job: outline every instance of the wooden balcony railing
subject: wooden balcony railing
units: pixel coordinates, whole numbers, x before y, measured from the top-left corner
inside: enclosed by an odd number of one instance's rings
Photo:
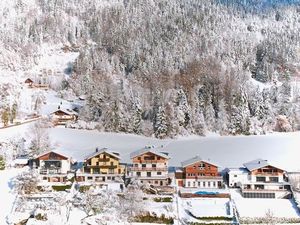
[[[130,171],[167,171],[167,167],[162,167],[164,168],[160,167],[132,167],[131,166]]]

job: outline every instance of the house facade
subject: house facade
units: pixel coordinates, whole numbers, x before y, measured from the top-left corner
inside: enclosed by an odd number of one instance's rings
[[[223,177],[218,172],[219,166],[215,163],[208,160],[201,159],[198,155],[181,163],[182,168],[176,172],[175,177],[177,181],[177,185],[182,187],[197,188],[223,188]]]
[[[43,181],[52,182],[66,182],[68,173],[71,172],[71,159],[68,157],[53,151],[50,151],[37,156],[33,163],[33,167],[37,169]]]
[[[144,149],[136,151],[131,154],[132,166],[130,169],[130,178],[137,180],[142,184],[147,184],[155,186],[166,186],[169,184],[168,169],[168,162],[169,158],[167,154],[159,152],[152,147],[146,146]]]
[[[120,157],[118,153],[109,151],[105,148],[101,149],[96,148],[96,151],[85,158],[83,166],[81,170],[76,173],[76,177],[77,181],[92,182],[100,183],[115,182],[123,182],[122,179],[125,173],[126,169],[125,165],[120,163]]]
[[[68,122],[72,121],[76,121],[78,117],[78,115],[75,111],[68,109],[59,109],[51,113],[52,124],[53,123],[55,125],[66,125],[67,123]]]
[[[272,165],[266,160],[258,159],[245,163],[243,168],[235,169],[229,169],[228,174],[229,187],[239,187],[241,190],[242,196],[248,198],[288,198],[290,195],[290,187],[289,183],[285,180],[285,171],[279,168]]]

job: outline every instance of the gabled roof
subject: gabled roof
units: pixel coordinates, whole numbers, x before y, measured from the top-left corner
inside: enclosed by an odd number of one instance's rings
[[[65,109],[61,108],[59,109],[58,109],[51,113],[52,114],[56,113],[57,112],[62,112],[69,115],[78,115],[78,113],[73,110],[69,109]]]
[[[57,151],[50,151],[52,150],[42,153],[35,158],[37,159],[50,153],[53,153],[62,157],[63,158],[67,159],[70,158],[62,154],[55,152]]]
[[[33,80],[29,78],[28,77],[25,81],[25,83],[33,83]]]
[[[144,148],[131,153],[130,156],[131,159],[144,154],[149,152],[150,153],[151,153],[166,159],[170,159],[170,158],[167,154],[160,152],[156,151],[153,146],[145,146]]]
[[[268,160],[261,159],[257,159],[243,164],[249,171],[251,171],[262,168],[263,167],[270,166],[275,167],[271,165],[268,161]]]
[[[211,160],[205,160],[201,158],[201,157],[197,155],[197,156],[194,157],[189,159],[182,162],[181,163],[182,167],[186,167],[187,166],[201,161],[202,162],[207,163],[211,165],[213,165],[219,167],[220,167],[219,165],[215,163],[210,161]]]
[[[120,159],[120,156],[114,153],[115,152],[108,151],[108,149],[107,148],[103,148],[99,150],[98,149],[97,147],[96,150],[96,151],[92,153],[85,157],[85,160],[87,160],[101,154],[106,153],[118,159]]]

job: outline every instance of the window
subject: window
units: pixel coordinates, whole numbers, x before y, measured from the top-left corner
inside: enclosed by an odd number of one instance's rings
[[[256,177],[256,181],[259,182],[265,182],[266,181],[266,177]]]
[[[112,177],[112,180],[115,180],[115,177]]]
[[[212,182],[208,182],[208,187],[210,187],[211,183]]]
[[[158,184],[158,181],[155,181],[155,184]]]
[[[279,182],[279,178],[277,177],[271,177],[269,178],[270,182],[273,182],[278,183]]]
[[[151,177],[151,172],[147,172],[147,177]]]
[[[190,187],[190,181],[188,181],[187,186]]]
[[[152,168],[156,168],[156,164],[152,164]]]
[[[138,167],[138,164],[134,164],[134,167]]]
[[[161,172],[157,172],[157,175],[162,175],[162,173]]]
[[[137,172],[136,174],[137,176],[141,176],[141,172]]]
[[[142,164],[142,168],[146,168],[146,164]]]
[[[207,186],[206,185],[206,182],[203,182],[203,187]]]
[[[213,187],[216,187],[216,182],[212,182]]]
[[[200,163],[199,165],[199,169],[202,170],[206,169],[205,168],[205,164],[204,163]]]
[[[138,157],[138,160],[141,160],[141,157]]]
[[[108,180],[111,180],[111,177],[107,177]]]
[[[112,162],[109,164],[112,166],[114,166],[114,163]]]
[[[162,158],[158,157],[157,156],[157,160],[160,160]]]
[[[234,177],[237,177],[237,175],[234,175]]]

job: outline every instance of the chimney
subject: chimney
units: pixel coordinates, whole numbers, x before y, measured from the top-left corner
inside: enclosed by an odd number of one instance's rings
[[[100,151],[99,150],[98,146],[97,148],[96,146],[96,152]]]
[[[60,109],[60,105],[59,104],[58,109]]]

